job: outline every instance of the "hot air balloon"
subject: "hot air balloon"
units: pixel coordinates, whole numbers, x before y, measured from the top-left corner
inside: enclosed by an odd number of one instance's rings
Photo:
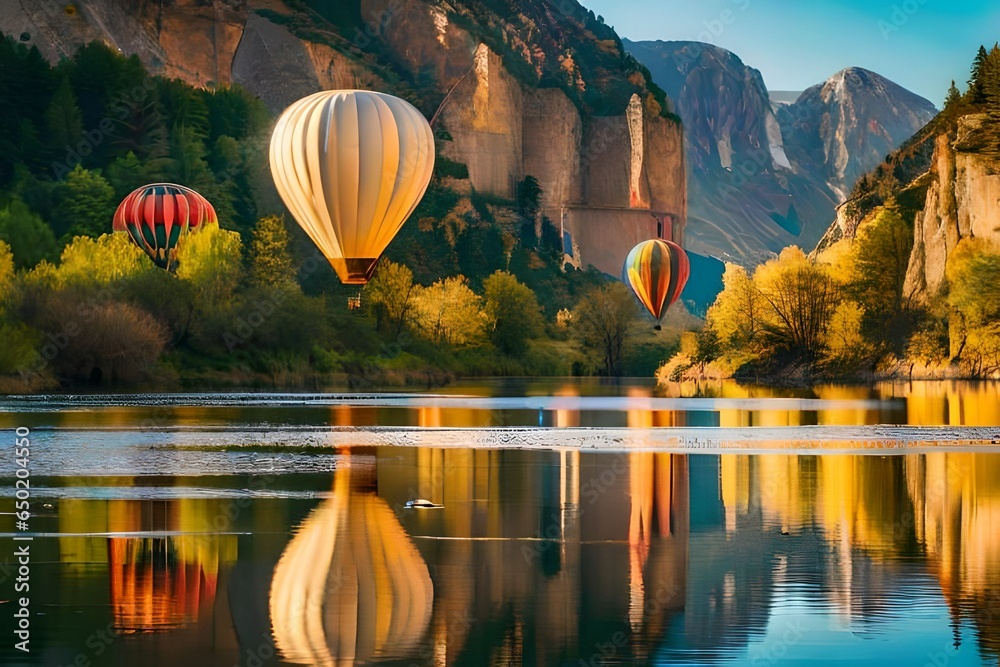
[[[690,263],[685,251],[678,245],[670,241],[656,239],[642,242],[632,249],[624,262],[622,279],[632,290],[646,309],[653,315],[657,322],[656,329],[660,329],[659,322],[665,312],[679,297],[685,286],[690,274]]]
[[[434,139],[429,123],[417,109],[400,99],[380,92],[354,91],[325,91],[300,99],[285,110],[278,120],[270,143],[270,165],[276,189],[296,220],[327,258],[344,284],[365,284],[369,279],[378,258],[418,204],[430,181],[434,163]]]
[[[347,453],[344,467],[338,465],[331,497],[320,504],[299,526],[295,536],[288,544],[274,570],[269,594],[269,612],[275,645],[284,662],[305,665],[349,667],[357,663],[368,664],[380,658],[407,655],[418,645],[432,619],[434,590],[427,565],[388,503],[375,493],[374,456],[357,456]],[[370,458],[369,466],[359,459]]]
[[[185,233],[199,229],[207,224],[218,223],[217,215],[213,207],[202,195],[187,187],[166,183],[157,183],[140,187],[125,197],[116,211],[113,220],[113,230],[128,232],[133,241],[160,267],[169,270],[173,262],[177,243]]]

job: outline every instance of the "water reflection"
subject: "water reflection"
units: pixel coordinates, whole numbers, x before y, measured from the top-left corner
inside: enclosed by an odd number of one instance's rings
[[[1000,455],[964,453],[895,456],[707,455],[370,447],[341,453],[334,476],[271,480],[271,491],[309,486],[323,498],[260,497],[234,513],[232,500],[62,500],[57,509],[56,570],[39,581],[38,599],[61,599],[41,622],[60,628],[85,620],[81,636],[54,632],[48,641],[68,643],[63,652],[38,658],[59,664],[107,621],[128,639],[111,645],[115,664],[140,664],[151,655],[192,664],[344,664],[396,663],[425,665],[542,664],[797,664],[830,656],[851,664],[996,664],[1000,646]],[[90,603],[95,579],[109,592],[106,607]],[[406,500],[426,498],[440,509],[406,509]],[[650,418],[639,411],[627,417],[639,423]]]
[[[309,427],[319,424],[340,427],[448,427],[479,428],[505,426],[580,427],[670,426],[747,427],[790,427],[816,425],[992,426],[1000,423],[1000,383],[948,381],[877,384],[873,386],[821,386],[809,389],[771,388],[725,382],[681,383],[658,387],[648,382],[600,383],[569,379],[495,381],[449,387],[435,394],[383,395],[324,394],[306,395],[270,394],[223,395],[211,394],[137,397],[134,405],[121,405],[121,397],[81,396],[59,397],[10,397],[0,401],[0,427],[9,428],[21,426],[69,429],[150,429],[257,428],[272,426]]]
[[[120,634],[161,631],[196,622],[204,609],[213,606],[217,586],[219,562],[217,549],[204,549],[201,538],[190,536],[159,538],[108,538],[108,553],[111,602],[115,633]]]
[[[289,662],[307,665],[349,665],[391,655],[407,655],[418,644],[430,620],[434,594],[427,566],[387,503],[377,496],[373,453],[346,453],[340,472],[335,477],[332,497],[322,502],[298,527],[295,535],[282,554],[271,579],[269,609],[274,640],[279,653]]]

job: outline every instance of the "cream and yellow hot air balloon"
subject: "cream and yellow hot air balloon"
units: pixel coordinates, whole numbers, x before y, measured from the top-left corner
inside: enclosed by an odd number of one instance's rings
[[[374,460],[369,467],[351,453],[338,466],[332,494],[303,521],[275,567],[270,587],[269,610],[275,644],[284,662],[322,667],[346,667],[387,657],[407,655],[417,647],[432,618],[434,590],[427,565],[388,503],[374,492]]]
[[[405,101],[383,93],[351,90],[320,92],[296,101],[280,115],[270,143],[270,167],[278,192],[299,224],[322,251],[345,284],[365,284],[378,258],[419,203],[429,183],[434,165],[434,139],[429,123],[419,111]]]

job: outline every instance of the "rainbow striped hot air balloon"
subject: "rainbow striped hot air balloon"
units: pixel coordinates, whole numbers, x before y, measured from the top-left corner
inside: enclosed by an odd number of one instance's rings
[[[660,329],[659,323],[664,313],[680,296],[690,275],[690,263],[685,251],[678,245],[670,241],[656,239],[642,242],[630,251],[624,263],[622,276],[623,282],[631,288],[645,308],[653,315],[657,322],[656,329]]]
[[[166,183],[157,183],[142,186],[126,196],[116,211],[113,220],[113,230],[128,232],[133,241],[160,267],[169,270],[174,260],[174,250],[182,235],[201,228],[207,224],[218,224],[215,208],[201,195],[188,187]]]

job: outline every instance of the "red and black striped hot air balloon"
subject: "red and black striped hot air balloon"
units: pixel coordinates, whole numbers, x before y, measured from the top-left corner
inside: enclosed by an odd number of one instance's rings
[[[678,245],[670,241],[656,239],[642,242],[632,249],[625,260],[623,268],[623,282],[631,288],[645,308],[653,315],[657,322],[656,328],[660,329],[659,322],[666,311],[680,296],[690,275],[690,263],[685,251]]]
[[[113,226],[114,231],[126,231],[137,245],[160,267],[169,270],[174,260],[174,251],[179,240],[186,232],[197,230],[208,224],[219,223],[213,207],[202,195],[187,187],[166,183],[157,183],[140,187],[124,198],[114,215]]]

